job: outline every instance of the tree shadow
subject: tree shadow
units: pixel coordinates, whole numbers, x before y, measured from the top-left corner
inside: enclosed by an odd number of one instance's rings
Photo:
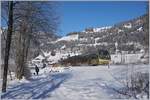
[[[28,99],[43,99],[49,97],[50,97],[52,91],[53,91],[58,88],[59,88],[60,85],[68,79],[72,77],[72,75],[68,73],[58,73],[56,74],[50,75],[49,77],[43,78],[34,79],[32,80],[28,83],[23,83],[16,86],[12,87],[5,93],[1,95],[1,98],[4,99],[25,99],[23,98]]]
[[[99,88],[103,90],[104,90],[105,93],[110,95],[107,95],[112,99],[123,99],[124,98],[122,95],[123,98],[120,97],[120,94],[115,90],[120,90],[118,89],[123,88],[121,85],[116,83],[116,81],[110,81],[99,78],[94,79],[92,80],[95,81],[95,85]]]

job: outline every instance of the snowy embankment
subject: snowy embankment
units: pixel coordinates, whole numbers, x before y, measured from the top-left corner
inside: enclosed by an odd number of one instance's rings
[[[150,65],[139,64],[141,65],[111,65],[109,69],[105,66],[88,66],[78,67],[80,66],[66,68],[64,67],[52,68],[48,67],[43,69],[40,69],[40,72],[38,76],[37,75],[33,75],[31,80],[29,81],[23,80],[26,82],[14,82],[14,81],[9,83],[7,92],[3,94],[2,93],[2,98],[9,99],[41,99],[62,100],[92,100],[109,99],[128,98],[127,96],[118,93],[113,89],[119,89],[124,87],[124,85],[122,81],[124,81],[131,71],[134,70],[134,72],[148,72],[148,66]],[[31,72],[34,73],[34,71]]]

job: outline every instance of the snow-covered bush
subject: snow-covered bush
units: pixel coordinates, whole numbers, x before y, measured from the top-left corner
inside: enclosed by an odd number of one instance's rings
[[[138,72],[133,75],[130,75],[132,76],[128,79],[126,81],[125,87],[118,90],[114,89],[116,92],[122,95],[124,95],[130,98],[140,99],[147,98],[148,100],[149,96],[149,73],[144,73]]]
[[[140,94],[141,97],[145,95],[148,97],[149,97],[149,74],[147,73],[143,73],[140,72],[136,73],[134,77],[131,77],[131,86],[128,88],[131,89],[134,94],[136,97],[137,99],[138,97],[136,96],[139,96]]]

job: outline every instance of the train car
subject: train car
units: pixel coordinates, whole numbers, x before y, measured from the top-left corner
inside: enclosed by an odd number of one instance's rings
[[[90,57],[89,60],[89,65],[102,65],[109,64],[109,63],[111,59],[109,52],[106,50],[97,50],[99,51],[93,54],[90,54],[89,57]]]
[[[97,51],[96,51],[93,53],[86,54],[70,57],[66,59],[60,61],[61,64],[67,66],[68,64],[73,66],[88,65],[94,65],[92,66],[96,65],[94,66],[98,65],[102,65],[109,64],[110,60],[111,60],[109,52],[106,50],[99,50]]]

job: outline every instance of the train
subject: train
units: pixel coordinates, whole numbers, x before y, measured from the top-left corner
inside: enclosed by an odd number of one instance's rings
[[[111,59],[110,53],[106,50],[98,50],[98,52],[91,54],[89,54],[89,59],[88,64],[91,65],[105,65],[110,63]]]
[[[59,62],[60,64],[65,66],[68,65],[69,67],[69,65],[73,66],[88,65],[96,66],[97,65],[106,65],[110,63],[111,59],[110,52],[109,54],[108,50],[98,50],[92,53],[89,53],[76,56],[69,57],[66,59],[64,59]]]

